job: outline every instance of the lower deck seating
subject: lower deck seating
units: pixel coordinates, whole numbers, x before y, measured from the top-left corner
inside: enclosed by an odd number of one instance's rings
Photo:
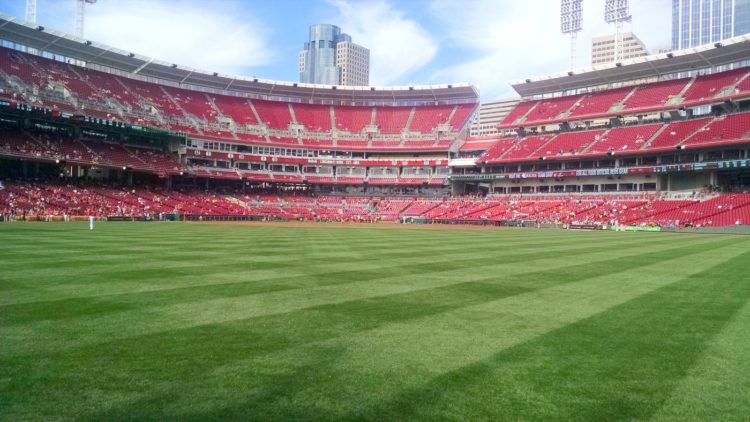
[[[416,217],[447,222],[525,220],[539,223],[653,225],[681,227],[690,226],[724,226],[750,223],[750,194],[734,193],[719,195],[706,200],[662,200],[646,194],[617,195],[545,195],[518,196],[512,195],[485,197],[464,196],[441,198],[395,198],[294,195],[236,195],[200,190],[167,190],[150,186],[141,186],[137,188],[99,184],[93,182],[37,181],[3,181],[4,189],[0,189],[0,212],[17,218],[44,219],[48,216],[87,215],[92,212],[102,216],[137,216],[170,213],[201,215],[262,216],[272,218],[314,220],[375,221],[394,221],[404,217]]]

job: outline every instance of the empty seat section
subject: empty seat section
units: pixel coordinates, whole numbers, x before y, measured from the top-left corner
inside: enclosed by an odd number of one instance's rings
[[[750,195],[746,194],[728,194],[721,197],[726,199],[722,201],[721,210],[717,204],[715,214],[698,220],[695,223],[705,226],[720,226],[743,225],[750,225]]]
[[[745,93],[750,92],[750,74],[742,80],[737,86],[735,90],[736,93]]]
[[[607,132],[591,145],[587,151],[589,153],[600,153],[637,150],[641,148],[664,124],[660,124],[641,125],[635,126],[614,128]]]
[[[184,115],[174,102],[162,91],[159,85],[126,78],[120,78],[121,82],[130,89],[130,92],[155,108],[163,114],[168,116],[179,117],[184,117]]]
[[[543,135],[539,136],[531,136],[523,139],[515,143],[515,145],[504,155],[499,160],[516,160],[530,157],[533,153],[545,144],[552,137],[549,135]]]
[[[448,148],[453,142],[453,140],[449,139],[442,139],[438,141],[435,146],[439,147],[440,148]]]
[[[672,225],[679,226],[683,226],[687,223],[698,225],[711,226],[716,225],[713,221],[714,217],[741,207],[747,206],[750,202],[750,194],[726,194],[701,202],[696,202],[667,211],[649,216],[633,221],[633,223],[646,223],[653,222],[663,226]],[[717,217],[717,220],[721,221],[721,217]]]
[[[84,145],[92,151],[104,161],[102,164],[106,164],[118,167],[130,167],[136,169],[151,169],[151,166],[147,165],[144,161],[130,153],[124,146],[117,144],[88,141],[84,141]]]
[[[204,93],[165,86],[164,88],[167,92],[187,113],[207,121],[208,122],[212,122],[216,120],[217,113]]]
[[[750,113],[735,114],[717,117],[713,121],[684,141],[684,145],[697,145],[726,142],[727,141],[734,141],[747,138],[750,134]]]
[[[477,161],[481,162],[485,161],[490,162],[499,158],[503,156],[507,151],[511,149],[515,142],[519,139],[514,137],[512,138],[503,138],[494,142],[479,158]]]
[[[467,122],[475,108],[477,104],[461,104],[456,107],[455,112],[452,117],[449,123],[455,130],[462,128]]]
[[[501,124],[506,125],[514,124],[519,119],[525,115],[533,106],[537,104],[537,101],[522,101],[513,108],[510,112],[503,120]]]
[[[556,119],[560,115],[568,111],[581,97],[580,95],[573,95],[575,96],[570,96],[541,100],[535,108],[530,111],[525,122],[524,123],[538,122]]]
[[[245,141],[246,143],[257,144],[263,144],[267,143],[267,141],[265,137],[260,135],[243,133],[239,132],[237,134],[238,138],[242,141]]]
[[[538,150],[532,157],[541,156],[553,156],[572,155],[577,154],[584,150],[587,146],[595,141],[603,132],[603,130],[562,133],[556,136],[547,144]]]
[[[35,70],[32,64],[33,56],[28,55],[2,47],[0,47],[0,69],[9,75],[15,76],[22,80],[25,84],[31,84],[41,86],[45,83],[45,75],[41,74]]]
[[[310,183],[319,184],[328,184],[333,183],[335,182],[335,178],[331,175],[324,176],[322,175],[315,175],[305,174],[304,176],[306,180]]]
[[[667,104],[668,101],[679,94],[688,82],[689,78],[665,81],[642,85],[638,86],[636,91],[624,102],[623,110],[634,110],[661,107]]]
[[[302,145],[307,147],[320,148],[328,148],[333,147],[333,141],[330,139],[306,139],[302,138]]]
[[[447,122],[453,107],[454,106],[424,106],[420,107],[416,107],[413,118],[410,125],[409,130],[414,132],[429,133],[433,131],[438,125]]]
[[[36,58],[39,67],[45,73],[48,83],[54,82],[65,86],[73,95],[82,100],[95,100],[99,98],[98,93],[86,83],[79,78],[66,64],[43,58]]]
[[[341,139],[336,141],[336,143],[338,147],[347,148],[359,148],[357,149],[366,148],[367,146],[367,141],[365,140],[360,139],[348,140],[343,140]]]
[[[724,92],[727,88],[734,85],[748,72],[748,68],[742,68],[729,71],[706,75],[698,76],[692,84],[683,95],[683,102],[706,100],[713,98],[718,95],[732,94],[734,91]]]
[[[102,100],[107,99],[114,99],[122,105],[131,109],[132,112],[140,109],[137,98],[124,88],[117,80],[114,76],[106,73],[84,68],[78,68],[78,73],[82,75],[89,83],[98,88],[98,93]]]
[[[298,123],[304,125],[306,129],[310,131],[327,132],[331,130],[331,120],[330,107],[324,105],[294,104],[293,107],[295,114]]]
[[[360,133],[367,126],[371,125],[372,107],[335,107],[334,109],[336,122],[336,128],[343,131],[347,131],[353,133]]]
[[[599,92],[591,94],[580,101],[578,105],[570,112],[570,117],[579,116],[601,114],[608,112],[614,105],[622,101],[628,93],[629,93],[635,88],[631,87],[623,88]]]
[[[102,158],[88,150],[84,145],[70,137],[58,135],[49,135],[42,134],[34,136],[39,144],[44,148],[45,154],[53,158],[68,161],[74,161],[88,163],[94,163],[103,162]]]
[[[693,200],[662,200],[647,203],[637,207],[633,207],[625,211],[619,219],[620,223],[625,224],[634,224],[637,222],[649,222],[649,218],[656,218],[658,215],[673,211],[677,209],[691,205],[698,201]]]
[[[686,138],[708,123],[711,118],[703,118],[693,120],[678,122],[672,122],[658,135],[653,139],[647,149],[674,147],[680,143]]]
[[[398,134],[402,132],[405,127],[412,109],[412,107],[387,107],[383,106],[376,109],[375,122],[381,133],[388,134]]]
[[[181,167],[176,157],[163,151],[129,146],[123,147],[130,152],[132,156],[152,167],[156,172],[161,173],[175,172],[180,170]]]
[[[224,115],[231,118],[237,125],[257,125],[258,123],[253,113],[247,98],[219,95],[215,95],[213,99],[216,106],[221,112]]]
[[[460,147],[460,151],[486,151],[499,141],[499,139],[495,137],[474,137],[476,138],[469,137],[464,144]]]
[[[2,58],[0,68],[10,75],[15,75],[26,83],[31,83],[40,87],[47,87],[52,85],[63,86],[73,95],[82,100],[97,99],[96,91],[83,81],[64,63],[45,58],[21,53],[3,48]]]
[[[291,116],[289,109],[288,104],[283,102],[277,102],[253,99],[251,101],[257,112],[262,122],[272,129],[280,129],[284,130],[288,129],[288,125],[292,122]]]
[[[0,136],[0,154],[5,155],[13,155],[42,158],[57,158],[55,151],[45,147],[26,134],[18,132],[3,132]]]

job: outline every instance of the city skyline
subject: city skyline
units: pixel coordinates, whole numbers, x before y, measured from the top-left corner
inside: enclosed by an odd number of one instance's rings
[[[299,82],[306,83],[351,86],[367,86],[369,82],[370,51],[365,47],[353,42],[351,36],[345,33],[336,25],[322,23],[310,26],[308,40],[304,44],[304,48],[299,54]]]
[[[484,101],[515,96],[509,81],[568,71],[569,41],[559,31],[559,0],[539,0],[544,5],[495,0],[469,0],[460,3],[448,0],[398,2],[383,0],[354,1],[346,0],[324,0],[311,2],[290,0],[274,3],[256,1],[220,0],[209,5],[204,2],[185,0],[105,0],[87,8],[86,38],[128,51],[208,71],[296,82],[300,78],[297,66],[300,43],[306,39],[309,25],[319,22],[333,23],[371,51],[370,84],[374,86],[411,86],[465,82],[476,85]],[[632,0],[633,30],[652,49],[671,45],[671,1]],[[579,35],[578,54],[581,68],[590,64],[590,41],[594,36],[612,33],[612,28],[604,22],[604,2],[584,1],[583,30]],[[48,28],[73,33],[73,2],[39,0],[38,23]],[[25,1],[0,0],[0,12],[23,19]],[[294,10],[304,10],[308,13],[289,13]]]

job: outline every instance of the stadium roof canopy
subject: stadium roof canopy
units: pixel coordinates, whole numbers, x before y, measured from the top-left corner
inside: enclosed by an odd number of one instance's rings
[[[707,68],[750,60],[750,35],[742,35],[718,43],[677,51],[630,59],[617,63],[603,64],[569,72],[515,81],[511,82],[512,87],[523,97],[536,96],[554,92],[571,91],[596,86],[608,85],[623,82],[653,78],[675,73]]]
[[[229,92],[279,100],[336,104],[389,105],[412,105],[434,103],[478,103],[479,97],[476,88],[466,82],[447,85],[406,86],[398,87],[360,87],[307,84],[222,74],[195,69],[154,59],[84,39],[65,33],[30,24],[17,18],[0,13],[0,39],[42,51],[83,61],[91,68],[106,71],[113,69],[146,78],[157,78],[159,82],[218,92]]]

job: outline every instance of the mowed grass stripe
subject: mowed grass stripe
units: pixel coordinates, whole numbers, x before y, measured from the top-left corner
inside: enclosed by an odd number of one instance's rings
[[[733,415],[750,415],[750,401],[747,396],[750,391],[750,349],[747,345],[750,338],[750,302],[746,301],[744,306],[711,341],[705,341],[706,348],[700,358],[680,381],[670,396],[652,416],[652,420],[690,420],[699,421],[710,420],[720,414],[731,420]],[[735,295],[738,285],[724,291],[729,295]],[[705,310],[700,310],[698,314],[701,319],[707,315]],[[716,297],[717,301],[724,299]],[[743,288],[747,288],[746,281]]]
[[[574,287],[550,289],[520,295],[472,308],[495,310],[490,315],[466,309],[419,319],[415,322],[388,323],[380,328],[308,343],[295,341],[287,350],[259,350],[267,353],[249,359],[244,356],[252,353],[257,341],[269,345],[286,341],[286,331],[296,331],[296,325],[282,325],[257,336],[245,338],[241,327],[223,324],[166,332],[158,336],[82,348],[72,352],[74,361],[86,360],[85,374],[95,374],[109,385],[133,384],[154,389],[147,394],[125,388],[117,393],[127,397],[121,405],[91,416],[98,419],[120,418],[128,414],[138,417],[193,419],[218,418],[236,418],[251,408],[255,417],[275,419],[300,418],[366,418],[394,417],[388,411],[392,396],[400,397],[415,385],[424,385],[445,369],[496,351],[497,342],[523,343],[569,322],[581,320],[671,283],[677,282],[720,257],[733,257],[743,252],[741,248],[729,246],[715,250],[708,256],[696,254],[667,261],[681,269],[656,282],[644,281],[643,276],[652,272],[658,264],[641,267],[628,277],[601,277],[581,281]],[[88,376],[77,377],[79,369],[46,367],[43,373],[52,374],[73,370],[65,383],[79,386],[85,393]],[[140,366],[127,374],[109,369],[121,359],[138,359]],[[190,397],[202,397],[212,402],[229,403],[202,410],[191,404]],[[593,290],[595,298],[573,297],[584,291]],[[154,384],[146,379],[154,370],[160,374]],[[698,267],[691,273],[683,263],[694,261]],[[601,282],[616,291],[596,291]],[[637,289],[619,283],[629,280],[637,285]],[[551,305],[556,309],[554,317],[545,313]],[[507,319],[517,319],[521,324],[506,325]],[[422,342],[424,337],[438,340],[429,345]],[[172,352],[181,357],[178,362],[170,358]],[[367,407],[365,404],[382,403],[386,406]],[[530,295],[536,297],[537,301],[522,298]],[[467,320],[477,327],[467,327]],[[226,339],[232,339],[230,350]],[[190,355],[181,351],[190,348]],[[69,403],[74,407],[81,403]]]
[[[239,228],[226,235],[222,235],[217,239],[218,234],[212,239],[200,238],[178,231],[180,227],[174,225],[148,226],[149,231],[154,230],[167,232],[170,236],[174,235],[170,241],[162,244],[155,244],[152,238],[148,238],[134,246],[132,241],[124,242],[118,237],[127,233],[119,233],[113,244],[92,243],[91,239],[85,239],[84,244],[92,251],[100,251],[112,247],[120,251],[133,253],[141,250],[146,254],[156,251],[169,254],[171,247],[179,245],[179,251],[205,251],[208,255],[215,251],[231,250],[239,246],[248,252],[256,252],[260,250],[282,253],[297,246],[306,251],[319,250],[321,246],[311,247],[304,242],[310,241],[305,236],[297,237],[292,241],[280,242],[275,237],[265,238],[266,230],[260,227]],[[325,237],[330,240],[333,250],[352,250],[362,246],[366,251],[383,247],[388,248],[393,246],[392,238],[382,237],[383,230],[339,230],[335,233],[349,235],[338,238]],[[421,231],[406,231],[407,235],[400,236],[398,245],[405,248],[421,247],[438,242],[446,237],[442,232],[429,230]],[[69,235],[60,232],[60,237],[56,242],[67,246],[58,248],[45,247],[40,259],[58,254],[68,255],[72,254],[85,255],[75,248],[71,248]],[[469,236],[452,236],[448,238],[453,242],[473,242],[477,247],[494,241],[498,237],[477,236],[475,231]],[[527,244],[529,240],[554,243],[555,236],[545,236],[541,233],[532,235],[519,236],[515,241]],[[24,251],[27,246],[44,247],[44,242],[35,241],[26,245],[18,244]],[[382,234],[378,240],[371,237],[372,233]],[[564,239],[570,242],[570,237]],[[246,231],[249,235],[244,237]],[[356,236],[351,235],[358,232]]]
[[[139,254],[139,266],[144,263],[140,259],[150,262],[179,261],[185,260],[194,261],[198,258],[210,259],[223,256],[231,256],[236,260],[253,260],[259,257],[270,257],[276,260],[309,260],[312,254],[317,259],[346,258],[350,255],[363,255],[385,258],[403,256],[404,252],[415,249],[424,255],[431,251],[451,253],[466,247],[464,243],[437,244],[430,242],[400,244],[395,252],[392,243],[367,243],[361,252],[353,246],[341,247],[326,252],[318,247],[310,248],[314,253],[296,254],[297,249],[293,247],[262,248],[260,253],[249,245],[240,248],[222,243],[222,248],[217,250],[207,250],[196,241],[188,240],[192,247],[180,247],[179,250],[158,248]],[[27,272],[45,268],[71,267],[84,274],[90,271],[95,272],[98,268],[120,263],[127,265],[133,263],[123,262],[123,256],[133,256],[133,248],[119,247],[117,253],[105,254],[101,250],[96,254],[81,254],[77,252],[64,251],[50,259],[50,251],[45,251],[34,257],[34,265],[31,269],[27,262],[8,263],[4,277],[11,278],[15,275],[22,276]],[[495,239],[489,239],[482,242],[472,242],[473,248],[482,251],[485,247],[500,250],[509,249],[514,246],[528,248],[543,246],[552,247],[564,245],[571,246],[570,240],[554,242],[541,240],[537,243],[522,243],[515,245],[498,245]],[[79,269],[77,264],[93,264]],[[237,249],[245,253],[237,257]]]
[[[215,374],[237,373],[238,379],[252,378],[263,384],[247,388],[260,393],[233,407],[212,411],[221,417],[237,416],[238,409],[253,408],[265,416],[298,417],[307,410],[312,416],[346,420],[357,419],[402,419],[392,408],[403,411],[399,404],[405,402],[417,407],[430,401],[409,400],[412,387],[420,390],[445,374],[450,377],[453,371],[490,359],[500,350],[511,349],[572,323],[581,321],[663,287],[721,265],[722,261],[742,255],[736,262],[742,262],[746,248],[728,247],[706,255],[700,254],[674,259],[664,263],[677,270],[653,277],[662,264],[651,264],[614,277],[606,275],[535,292],[517,295],[497,301],[413,321],[392,324],[352,336],[273,353],[269,356],[237,362],[215,370],[200,382],[193,383],[194,394],[212,394],[204,387]],[[450,406],[459,406],[466,398],[458,386],[454,395],[445,398],[445,408],[440,408],[448,418],[461,418],[460,414],[471,415],[470,410],[460,406],[457,413],[450,413]],[[280,397],[263,396],[260,392],[271,390],[276,383],[288,385],[290,393],[289,397],[276,390]],[[577,382],[575,373],[562,379],[542,378],[540,382]],[[276,360],[299,363],[285,369],[276,366]],[[308,394],[310,402],[295,402],[294,397]],[[370,408],[372,402],[386,402],[383,406]],[[482,396],[489,403],[496,402],[497,398]],[[328,356],[322,363],[316,363],[321,355]],[[427,419],[440,418],[437,412]],[[602,333],[611,337],[617,333]],[[173,392],[162,397],[174,397]],[[171,411],[180,413],[176,406]]]
[[[652,262],[667,258],[679,253],[690,253],[703,248],[697,244],[686,247],[651,253],[626,254],[617,258],[583,264],[569,261],[569,265],[550,270],[529,272],[513,275],[494,276],[437,287],[334,304],[328,304],[299,309],[283,314],[281,318],[290,317],[300,322],[282,324],[301,327],[308,326],[304,331],[314,338],[322,337],[314,328],[319,325],[327,330],[339,323],[348,324],[357,322],[347,315],[361,308],[366,313],[357,313],[358,318],[366,318],[371,313],[369,329],[378,325],[381,318],[385,318],[384,322],[392,322],[400,318],[414,318],[441,312],[577,280],[599,274],[603,265],[612,274],[630,269],[634,263]],[[3,314],[10,315],[6,320],[0,319],[5,327],[37,321],[50,321],[74,318],[89,318],[93,316],[124,312],[142,311],[148,307],[199,302],[212,298],[235,297],[242,295],[264,293],[285,287],[275,279],[271,286],[258,291],[258,284],[220,285],[129,295],[119,295],[115,297],[76,299],[2,307]],[[309,311],[317,312],[322,310],[328,314],[332,314],[336,317],[324,323],[308,316]],[[329,285],[352,279],[348,273],[334,280],[327,273],[324,285]],[[258,323],[265,327],[273,324],[273,318],[269,318],[270,322]],[[378,278],[391,275],[378,273]]]
[[[57,320],[78,317],[87,318],[97,315],[142,309],[147,307],[198,302],[216,298],[228,298],[314,287],[346,284],[352,280],[376,282],[380,279],[415,274],[427,275],[435,270],[435,261],[422,265],[411,262],[403,265],[380,267],[375,271],[352,270],[346,271],[311,273],[300,276],[261,279],[250,282],[244,281],[186,286],[184,282],[179,283],[180,287],[131,293],[69,298],[51,301],[29,302],[0,306],[0,323],[5,326],[43,320]],[[602,267],[606,267],[609,273],[618,272],[632,267],[634,260],[645,258],[652,261],[668,258],[679,253],[688,253],[705,248],[703,244],[677,248],[671,240],[664,240],[660,243],[674,248],[643,251],[643,245],[639,243],[633,255],[625,242],[618,247],[621,257],[578,264],[576,257],[594,252],[599,248],[572,249],[562,254],[554,250],[539,254],[507,254],[502,257],[502,264],[526,262],[534,265],[534,259],[552,256],[568,260],[565,266],[555,268],[551,270],[534,271],[511,275],[504,274],[500,279],[505,284],[512,282],[518,283],[518,288],[526,290],[536,287],[536,280],[544,280],[545,287],[551,276],[556,276],[557,282],[569,281],[600,273]],[[498,280],[492,275],[490,278],[471,281],[426,290],[426,295],[431,295],[430,291],[438,289],[449,291],[456,289],[465,289],[464,285],[488,298],[483,288],[487,282]],[[472,273],[487,266],[488,260],[480,259],[484,266],[472,260],[461,268],[472,267]],[[450,267],[436,268],[440,272],[457,269],[454,265],[457,261],[449,261]],[[423,291],[416,291],[416,295],[425,295]],[[363,261],[357,261],[356,266],[360,267]]]
[[[544,248],[544,254],[538,253],[538,246],[509,245],[473,251],[462,245],[437,252],[432,249],[419,249],[415,252],[390,249],[386,251],[368,254],[363,260],[330,259],[317,259],[313,262],[298,256],[296,260],[283,263],[256,261],[250,258],[252,265],[248,266],[246,262],[223,262],[219,265],[196,262],[191,269],[173,262],[159,266],[158,261],[153,265],[142,265],[140,259],[137,270],[130,261],[106,265],[107,271],[88,273],[80,271],[77,267],[65,267],[46,272],[32,268],[28,270],[45,281],[28,280],[27,276],[21,277],[17,276],[4,279],[7,293],[0,301],[3,305],[38,301],[39,297],[51,295],[64,298],[129,293],[136,291],[169,289],[198,284],[214,284],[218,281],[226,282],[225,276],[229,276],[230,282],[239,278],[244,282],[277,278],[276,274],[303,276],[348,273],[355,277],[350,268],[356,264],[357,271],[384,271],[411,268],[418,270],[417,265],[440,263],[444,265],[465,265],[468,258],[470,264],[477,262],[483,264],[499,259],[507,263],[514,255],[507,251],[527,253],[515,259],[540,258],[576,253],[587,253],[598,250],[598,242],[588,242],[572,245],[568,243],[552,244]],[[620,244],[621,248],[633,244],[644,245],[640,239],[627,239]],[[672,244],[671,240],[654,238],[647,245]],[[207,281],[203,274],[211,274],[213,282]],[[227,253],[228,257],[240,260],[237,256]],[[16,291],[11,290],[10,286],[19,287]],[[192,283],[187,279],[195,279]]]
[[[61,324],[44,321],[0,328],[0,336],[10,339],[30,338],[34,341],[18,342],[24,346],[23,353],[33,350],[42,351],[47,339],[60,338],[54,344],[55,349],[64,348],[66,344],[95,343],[110,339],[228,321],[258,316],[281,313],[312,306],[377,297],[454,284],[471,280],[484,279],[496,269],[506,274],[524,274],[540,268],[554,269],[572,264],[558,253],[552,253],[553,257],[529,261],[525,256],[514,259],[507,257],[500,263],[488,262],[466,268],[447,270],[434,263],[424,271],[417,271],[405,277],[402,273],[388,278],[377,272],[372,275],[380,281],[352,279],[348,274],[337,284],[261,294],[205,300],[183,304],[166,305],[96,317],[82,318],[78,324],[67,324],[64,319]],[[595,247],[596,251],[579,252],[593,262],[610,258],[614,255],[627,256],[626,250],[603,250]],[[705,237],[700,241],[708,243],[692,245],[693,251],[703,250],[709,244],[715,244],[722,239],[711,237]],[[632,256],[644,254],[642,247],[636,247],[631,252]],[[129,325],[122,327],[117,323],[128,319]],[[22,351],[7,350],[6,353],[17,353]],[[341,288],[340,283],[345,283],[346,288]],[[735,237],[728,242],[739,240]]]
[[[573,323],[523,344],[497,354],[486,360],[444,374],[429,383],[400,396],[391,403],[371,412],[381,418],[429,419],[443,414],[472,419],[495,418],[513,420],[520,419],[603,420],[623,419],[634,420],[648,419],[654,415],[726,325],[750,299],[750,285],[737,280],[736,273],[746,267],[750,252],[728,257],[722,262],[579,322]],[[723,400],[727,408],[704,412],[703,416],[720,415],[726,410],[735,415],[747,408],[747,390],[742,393],[744,381],[732,389],[734,401]],[[703,397],[694,397],[695,401],[688,411],[674,414],[678,419],[697,416],[694,411],[715,406]],[[745,365],[737,356],[732,356],[729,365]],[[367,414],[349,415],[356,418]],[[668,414],[660,413],[658,419]]]
[[[128,237],[128,242],[123,242],[123,237],[133,231],[130,225],[110,224],[104,227],[113,233],[105,237],[98,231],[93,232],[73,233],[64,230],[65,226],[49,225],[39,225],[37,229],[29,229],[32,225],[10,225],[3,231],[3,235],[10,240],[6,245],[35,246],[50,246],[44,250],[50,254],[71,251],[75,253],[97,251],[104,247],[115,247],[124,251],[151,250],[163,250],[178,244],[182,248],[217,248],[217,243],[226,244],[240,243],[250,247],[283,248],[324,239],[330,241],[332,246],[339,246],[347,249],[360,244],[380,243],[386,246],[393,240],[387,230],[359,229],[349,229],[331,230],[336,235],[328,234],[328,230],[308,229],[271,228],[252,226],[209,226],[212,231],[210,236],[199,236],[182,230],[184,225],[161,224],[136,226],[138,238]],[[401,230],[400,243],[406,246],[419,246],[419,242],[433,242],[445,239],[462,242],[466,241],[481,242],[485,239],[496,239],[497,232],[462,231],[452,230],[445,232],[430,230]],[[551,240],[560,236],[550,231],[537,231],[515,232],[516,240],[539,239]],[[277,235],[277,230],[286,230],[295,235],[281,237]],[[44,235],[43,239],[32,237],[26,231]],[[207,228],[193,225],[189,228],[195,230]],[[22,233],[12,238],[13,233]],[[587,233],[578,233],[580,237]]]
[[[572,233],[560,231],[437,231],[333,227],[302,229],[246,226],[102,224],[95,233],[109,232],[100,248],[112,258],[119,253],[136,261],[155,259],[128,238],[147,245],[150,238],[174,243],[164,261],[167,266],[186,243],[203,242],[206,258],[194,256],[201,246],[193,244],[183,258],[211,264],[217,259],[242,262],[245,254],[266,253],[270,264],[275,253],[295,253],[300,268],[273,267],[251,272],[251,278],[215,268],[198,274],[140,280],[141,276],[104,283],[45,283],[51,271],[36,272],[41,281],[28,280],[25,287],[3,291],[39,297],[40,303],[0,307],[0,339],[0,419],[308,419],[438,419],[471,417],[529,419],[555,405],[559,388],[544,387],[539,396],[522,396],[544,404],[535,414],[510,399],[488,397],[484,407],[473,406],[481,381],[460,374],[527,347],[546,360],[557,357],[547,340],[568,329],[597,335],[615,343],[622,340],[601,324],[586,325],[657,294],[646,308],[666,314],[692,300],[707,301],[690,309],[711,309],[716,321],[697,330],[683,329],[674,339],[698,338],[708,345],[715,338],[733,338],[735,353],[744,331],[729,328],[744,295],[730,289],[725,296],[705,294],[697,280],[728,262],[732,268],[722,273],[722,280],[743,279],[736,263],[747,259],[748,238],[717,236],[656,236],[625,233]],[[599,399],[591,403],[571,400],[563,410],[581,408],[580,419],[649,417],[669,397],[677,397],[685,372],[654,371],[665,391],[628,397],[640,411],[627,406],[605,413]],[[576,374],[555,372],[552,364],[533,367],[529,374],[576,387]],[[71,229],[53,224],[34,227],[35,236],[57,237],[62,246]],[[743,406],[701,407],[712,420],[720,408],[739,419]],[[48,247],[14,246],[33,265],[33,255]],[[595,360],[596,375],[606,378],[605,369],[620,374],[623,363],[605,367]],[[442,393],[431,397],[432,389],[456,375],[467,384],[447,384]],[[655,340],[666,336],[648,322],[639,326]],[[651,321],[632,310],[628,326]],[[701,362],[698,351],[682,363],[682,369]],[[570,348],[585,365],[588,348]],[[23,282],[18,276],[8,282],[0,273],[0,287]],[[0,264],[24,257],[0,253]],[[631,346],[632,355],[650,344],[645,342]],[[378,264],[389,265],[384,278],[376,271]],[[522,374],[523,364],[510,368],[511,376]],[[264,248],[276,238],[289,242]],[[368,243],[367,233],[378,236],[378,243]],[[740,399],[747,395],[735,390],[729,397]],[[671,416],[689,410],[673,406]],[[742,368],[737,362],[724,359],[725,365]],[[64,298],[84,293],[100,297]],[[684,288],[673,291],[666,287],[684,284]],[[528,391],[528,384],[519,383],[519,391]],[[316,264],[303,269],[305,258]],[[667,357],[660,364],[676,364]],[[491,403],[517,408],[505,410]],[[739,377],[731,385],[743,386]],[[72,266],[89,266],[88,260]]]
[[[297,253],[299,249],[308,254],[317,254],[321,252],[337,252],[350,253],[375,252],[385,249],[390,250],[394,243],[387,241],[374,241],[370,239],[357,245],[350,239],[345,238],[332,241],[333,245],[318,245],[311,247],[298,239],[296,242],[281,245],[274,243],[267,245],[259,245],[256,239],[257,233],[250,238],[232,242],[222,237],[220,247],[208,248],[205,243],[190,236],[175,239],[171,245],[149,246],[145,248],[133,246],[129,243],[125,244],[110,245],[120,254],[133,255],[136,251],[146,258],[156,259],[163,257],[169,258],[183,254],[193,255],[202,253],[206,256],[213,256],[230,252],[237,252],[238,248],[248,256],[257,254],[263,256],[279,256],[291,251]],[[45,248],[36,258],[40,263],[50,260],[53,264],[63,259],[74,261],[80,260],[84,262],[96,259],[104,251],[110,249],[102,245],[93,245],[98,254],[83,253],[69,247],[63,248]],[[399,247],[404,249],[411,248],[419,249],[437,244],[431,239],[413,241],[407,238],[399,242]],[[474,240],[475,247],[479,248],[491,245],[494,239]],[[42,248],[43,246],[35,242],[34,247]],[[176,243],[180,244],[179,249],[175,250]],[[25,250],[27,245],[20,247]],[[28,268],[21,265],[20,269]],[[61,242],[68,241],[62,238]],[[362,252],[358,250],[361,245]]]

